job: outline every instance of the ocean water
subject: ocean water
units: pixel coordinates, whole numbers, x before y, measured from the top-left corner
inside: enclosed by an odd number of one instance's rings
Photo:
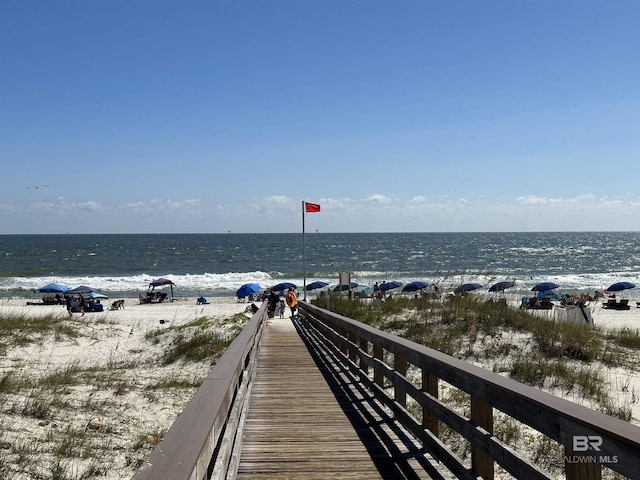
[[[508,293],[525,294],[539,281],[554,281],[560,285],[560,291],[582,293],[602,290],[615,281],[626,280],[640,284],[640,232],[543,232],[539,233],[367,233],[353,234],[307,233],[304,238],[304,262],[302,234],[231,234],[33,235],[0,235],[0,297],[29,297],[38,288],[52,281],[72,287],[90,285],[111,296],[135,296],[146,289],[151,280],[160,277],[170,278],[176,285],[175,296],[231,296],[242,283],[257,282],[263,289],[287,280],[302,288],[305,269],[307,284],[319,279],[335,286],[340,272],[348,272],[361,287],[371,287],[375,282],[395,280],[403,282],[422,280],[437,284],[446,291],[464,282],[480,282],[486,291],[491,284],[506,279],[515,279],[517,285]]]

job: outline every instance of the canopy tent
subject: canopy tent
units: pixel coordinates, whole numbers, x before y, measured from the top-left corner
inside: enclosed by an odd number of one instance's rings
[[[175,300],[174,299],[174,293],[173,288],[176,284],[174,282],[168,279],[164,278],[158,278],[149,283],[148,292],[149,293],[153,292],[157,286],[158,287],[169,286],[171,293],[171,301]]]
[[[108,299],[108,296],[104,294],[96,292],[90,292],[85,295],[84,296],[85,300],[96,299]]]
[[[77,287],[68,291],[68,293],[73,294],[83,294],[90,293],[98,290],[95,288],[83,285],[81,285]]]

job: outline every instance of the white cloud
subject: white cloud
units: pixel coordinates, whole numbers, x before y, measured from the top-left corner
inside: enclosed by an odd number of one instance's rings
[[[408,204],[411,205],[418,205],[425,204],[428,202],[427,201],[426,197],[422,196],[415,196],[409,200]]]
[[[387,204],[391,202],[391,198],[387,196],[380,194],[374,194],[367,197],[366,201],[370,202],[383,204]]]

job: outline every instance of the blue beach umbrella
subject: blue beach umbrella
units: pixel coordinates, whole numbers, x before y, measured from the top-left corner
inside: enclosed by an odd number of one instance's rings
[[[38,289],[37,288],[37,292],[46,293],[64,293],[69,291],[69,288],[63,285],[55,283],[50,283]]]
[[[290,282],[283,282],[271,287],[271,290],[276,291],[281,291],[286,290],[290,288],[297,288],[295,284]]]
[[[454,293],[461,293],[476,290],[482,287],[482,284],[478,283],[465,283],[460,285],[454,289]]]
[[[306,285],[305,289],[308,291],[315,290],[313,289],[323,288],[329,285],[327,282],[317,281],[316,281]]]
[[[260,285],[257,283],[246,283],[248,284],[243,284],[236,292],[236,297],[243,298],[241,297],[246,297],[256,293],[261,290],[260,289]]]
[[[514,281],[502,281],[494,284],[489,288],[489,292],[498,292],[503,291],[516,285]]]
[[[553,282],[544,282],[537,284],[530,290],[535,291],[548,291],[553,290],[560,287],[559,286],[559,285]]]
[[[428,282],[420,281],[414,281],[405,285],[402,289],[403,292],[413,292],[421,290],[426,288],[430,285],[429,284]]]
[[[345,284],[343,285],[337,285],[334,289],[333,291],[336,292],[341,291],[345,291],[349,289],[349,288],[354,289],[358,287],[358,283],[352,281],[350,285]]]
[[[636,286],[634,283],[625,281],[621,281],[613,284],[609,286],[606,290],[608,292],[617,292],[629,289],[635,288]]]
[[[385,282],[380,285],[378,289],[381,291],[385,291],[393,289],[400,287],[404,283],[397,281],[391,281],[389,282]]]

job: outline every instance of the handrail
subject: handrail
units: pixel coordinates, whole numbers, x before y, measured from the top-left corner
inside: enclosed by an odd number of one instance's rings
[[[550,474],[521,458],[493,435],[493,408],[531,427],[564,447],[565,472],[567,479],[600,479],[603,465],[630,478],[640,478],[640,428],[618,419],[568,401],[397,336],[388,334],[362,323],[301,301],[299,307],[302,318],[318,332],[332,349],[341,354],[347,364],[372,391],[376,397],[394,411],[397,419],[422,442],[426,448],[459,478],[493,478],[495,462],[517,478],[552,478]],[[444,423],[457,432],[471,444],[471,466],[467,465],[448,449],[438,437],[438,423]],[[438,397],[438,381],[443,381],[470,395],[470,418],[465,417],[443,403]],[[422,419],[418,420],[407,411],[407,395],[422,408]],[[421,384],[406,377],[410,365],[420,372]],[[393,391],[393,398],[384,389],[390,385]]]
[[[232,468],[232,453],[237,421],[240,415],[238,403],[246,400],[245,390],[253,369],[255,354],[263,331],[266,315],[266,301],[262,305],[216,363],[193,397],[165,435],[163,439],[152,451],[133,476],[131,480],[204,480],[213,476],[224,478],[228,469]]]

